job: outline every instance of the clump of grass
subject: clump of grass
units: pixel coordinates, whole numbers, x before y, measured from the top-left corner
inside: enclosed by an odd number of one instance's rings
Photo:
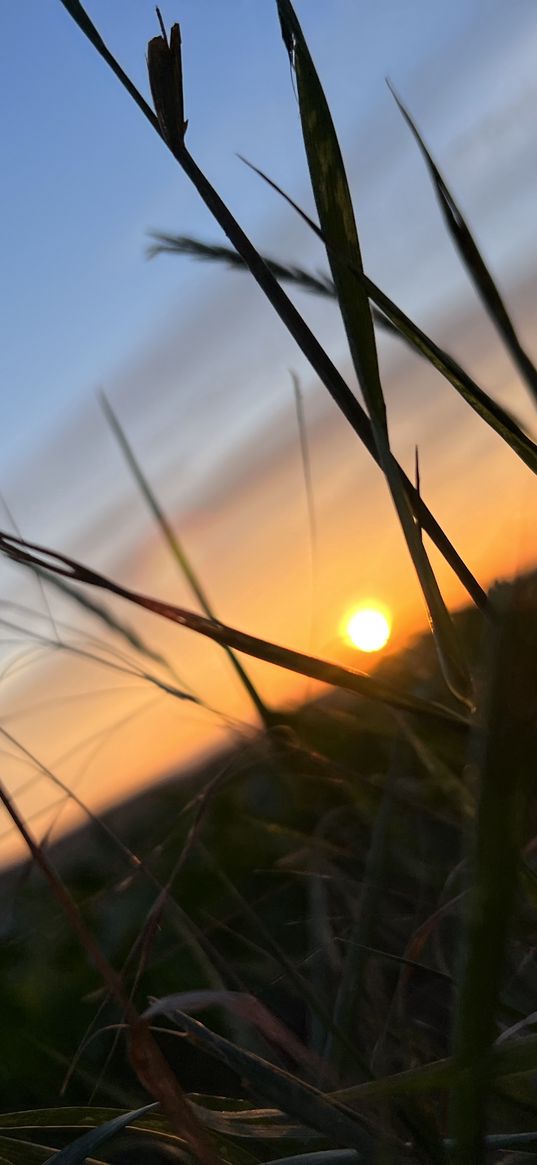
[[[130,1064],[138,1083],[120,1112],[97,1106],[9,1113],[0,1119],[0,1157],[15,1161],[84,1161],[113,1135],[128,1133],[127,1154],[168,1151],[172,1159],[245,1165],[260,1161],[290,1165],[453,1161],[463,1165],[537,1158],[537,1117],[532,1090],[537,1061],[532,963],[537,902],[533,867],[537,701],[537,588],[534,578],[488,597],[424,502],[393,456],[373,324],[385,321],[442,374],[534,473],[537,468],[537,448],[515,420],[368,279],[362,265],[358,228],[335,128],[308,46],[290,0],[277,1],[283,39],[296,77],[302,132],[320,225],[310,223],[324,245],[331,276],[318,276],[261,256],[187,150],[179,26],[159,32],[147,49],[154,113],[110,53],[78,0],[61,2],[140,108],[230,239],[231,249],[160,235],[154,248],[247,267],[384,475],[427,608],[443,680],[429,658],[429,682],[418,695],[413,676],[363,675],[221,624],[108,405],[107,415],[140,488],[203,610],[203,615],[144,596],[55,551],[0,533],[0,550],[13,560],[72,585],[97,588],[216,641],[226,650],[268,731],[184,801],[165,838],[142,859],[127,845],[119,855],[152,886],[153,900],[124,930],[121,973],[5,789],[0,796],[72,930],[103,983],[112,1016],[114,1069],[118,1023],[128,1033]],[[537,377],[470,231],[406,110],[401,107],[426,159],[449,230],[491,317],[533,392]],[[336,299],[366,406],[364,411],[281,285],[287,282]],[[253,656],[331,685],[338,698],[288,716],[269,710],[235,653]],[[424,533],[434,541],[473,599],[472,636],[447,610],[428,555]],[[103,607],[81,600],[146,656],[151,650]],[[88,1033],[79,1054],[86,1052],[100,1033]],[[140,1106],[141,1093],[159,1104]],[[80,1138],[61,1147],[75,1129]],[[196,1016],[208,1007],[208,1023]]]

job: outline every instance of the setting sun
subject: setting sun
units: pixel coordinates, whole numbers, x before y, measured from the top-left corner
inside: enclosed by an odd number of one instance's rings
[[[345,636],[352,645],[363,652],[375,652],[384,647],[390,638],[391,630],[391,621],[387,612],[377,606],[369,605],[354,610],[347,618],[345,624]]]

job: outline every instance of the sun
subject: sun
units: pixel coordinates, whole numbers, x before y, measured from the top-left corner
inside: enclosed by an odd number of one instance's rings
[[[387,644],[391,634],[391,619],[388,612],[379,605],[367,604],[354,609],[346,618],[344,624],[344,636],[355,648],[367,653],[379,651]]]

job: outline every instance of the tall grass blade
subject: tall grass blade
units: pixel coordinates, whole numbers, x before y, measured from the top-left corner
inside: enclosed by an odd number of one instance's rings
[[[209,244],[188,236],[152,232],[154,242],[148,249],[148,256],[152,258],[164,254],[180,255],[195,258],[199,260],[216,262],[238,270],[248,270],[247,265],[242,257],[231,247],[219,244]],[[327,274],[310,272],[298,266],[285,264],[264,255],[263,261],[277,280],[297,286],[302,290],[329,298],[335,299],[335,285]]]
[[[365,288],[373,305],[372,312],[374,322],[385,330],[400,337],[417,353],[430,362],[456,388],[475,411],[504,438],[535,473],[537,462],[537,450],[535,444],[523,431],[512,415],[489,396],[461,367],[454,359],[433,341],[383,293],[364,272],[352,267],[352,273]],[[320,228],[289,195],[262,170],[243,158],[245,164],[274,189],[296,212],[326,246],[326,240]],[[332,291],[336,297],[335,285]],[[207,253],[209,247],[204,245]]]
[[[537,745],[535,727],[537,716],[537,582],[530,578],[514,585],[508,597],[500,595],[493,657],[488,663],[489,688],[480,737],[478,763],[480,785],[473,868],[462,968],[455,1020],[454,1051],[459,1074],[453,1091],[451,1117],[457,1165],[480,1165],[485,1156],[484,1139],[491,1071],[490,1053],[496,1030],[495,1016],[506,964],[506,953],[520,871],[521,849],[526,829],[529,800],[537,766]]]
[[[82,1165],[92,1153],[96,1149],[110,1140],[129,1125],[156,1108],[157,1104],[150,1104],[115,1117],[98,1126],[86,1132],[74,1142],[62,1150],[50,1157],[46,1165]]]
[[[364,975],[371,946],[374,940],[375,926],[381,906],[384,884],[385,869],[388,856],[387,834],[394,805],[391,789],[395,774],[395,757],[387,776],[382,799],[374,820],[361,888],[357,912],[348,937],[347,951],[335,1000],[333,1017],[334,1025],[352,1033],[357,1031],[360,1005],[364,998]],[[329,1036],[325,1050],[325,1057],[330,1057],[336,1073],[341,1073],[345,1066],[344,1048],[332,1048],[332,1041]]]
[[[454,358],[439,346],[408,317],[372,280],[363,274],[361,279],[371,300],[392,324],[394,328],[416,352],[430,362],[452,385],[481,418],[487,422],[533,472],[537,474],[537,447],[533,440],[525,433],[512,415],[479,386]]]
[[[375,432],[378,427],[387,431],[386,410],[380,379],[373,325],[368,296],[352,275],[352,267],[363,272],[361,253],[352,204],[342,156],[326,98],[290,0],[277,0],[283,38],[296,75],[302,131],[313,191],[331,270],[353,362]]]
[[[150,485],[106,396],[101,392],[101,402],[104,413],[143,496],[147,503],[175,560],[206,616],[213,621],[217,621],[217,617],[205,591],[187,555],[181,542],[162,509]],[[270,727],[274,721],[274,716],[266,706],[243,666],[230,647],[222,645],[248,696],[265,726]]]
[[[369,676],[280,646],[247,634],[183,608],[135,592],[83,566],[69,557],[0,531],[0,551],[13,560],[33,567],[37,564],[61,576],[106,590],[160,616],[223,644],[265,661],[320,681],[379,701],[400,710],[428,716],[466,732],[467,722],[463,716],[438,703],[407,694]]]
[[[107,628],[123,638],[129,646],[152,661],[162,666],[177,679],[175,673],[168,660],[160,653],[153,649],[135,628],[118,619],[116,615],[104,605],[93,600],[86,594],[72,587],[61,578],[50,574],[40,567],[36,567],[35,572],[40,578],[45,579],[64,596],[101,621]]]
[[[370,416],[379,463],[385,475],[424,597],[443,673],[450,689],[457,698],[466,703],[470,702],[472,683],[462,648],[449,613],[443,599],[423,543],[415,509],[408,495],[390,449],[386,408],[380,379],[374,330],[368,295],[360,280],[355,279],[353,269],[363,276],[362,259],[353,208],[342,156],[328,104],[299,23],[290,0],[277,0],[283,38],[296,74],[303,137],[317,210],[353,362]]]
[[[537,473],[537,447],[513,416],[480,387],[452,356],[443,349],[420,328],[364,273],[360,274],[352,267],[353,275],[362,282],[373,305],[372,316],[376,325],[405,341],[412,350],[428,362],[447,379],[479,416],[497,432],[532,471]],[[246,263],[233,248],[217,244],[209,244],[184,236],[155,234],[156,243],[149,249],[151,256],[167,253],[185,255],[203,260],[224,263],[237,269],[248,270]],[[287,266],[264,254],[263,259],[272,274],[280,281],[289,283],[309,292],[336,299],[335,285],[329,277],[292,266]],[[295,208],[301,213],[324,242],[323,234],[289,197],[257,167],[251,167]]]
[[[346,1148],[353,1148],[363,1155],[363,1161],[374,1162],[374,1144],[370,1137],[360,1125],[358,1116],[340,1102],[331,1100],[315,1088],[289,1073],[235,1045],[206,1027],[197,1020],[181,1011],[164,1007],[164,1012],[180,1030],[199,1048],[228,1067],[248,1082],[255,1093],[287,1114]],[[144,1016],[149,1021],[164,1013],[159,1000],[145,1011]]]
[[[521,343],[502,297],[465,220],[453,196],[432,157],[424,140],[410,114],[395,91],[392,85],[388,82],[390,90],[421,151],[433,183],[444,220],[458,252],[475,287],[492,321],[495,325],[533,397],[537,403],[537,370]]]

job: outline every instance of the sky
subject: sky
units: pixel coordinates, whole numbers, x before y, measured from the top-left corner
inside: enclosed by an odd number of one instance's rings
[[[221,242],[219,229],[153,131],[72,22],[59,0],[23,0],[0,8],[0,41],[11,48],[2,69],[3,151],[0,245],[5,270],[1,362],[0,494],[22,535],[79,557],[125,583],[177,602],[191,602],[107,426],[97,395],[104,389],[223,620],[267,638],[340,659],[339,625],[346,610],[364,597],[378,598],[393,610],[395,647],[425,626],[425,612],[381,478],[249,277],[170,256],[147,261],[149,232],[163,230]],[[500,346],[446,237],[421,158],[385,84],[388,76],[410,107],[460,202],[502,287],[530,352],[537,287],[537,238],[533,222],[537,191],[537,11],[532,0],[298,0],[296,6],[332,108],[349,173],[367,273],[530,427],[534,424],[527,395]],[[0,591],[6,618],[22,629],[3,627],[3,723],[15,740],[5,742],[6,773],[25,813],[45,829],[48,807],[60,793],[21,746],[98,808],[237,732],[252,716],[217,648],[114,604],[114,610],[140,630],[220,715],[166,698],[153,687],[55,646],[35,652],[35,634],[57,640],[57,620],[69,618],[77,644],[93,629],[79,612],[8,565],[0,566]],[[189,148],[260,250],[286,261],[326,271],[320,244],[282,201],[239,161],[239,153],[264,169],[308,211],[313,211],[293,86],[273,0],[168,0],[163,19],[181,21]],[[409,472],[419,444],[424,495],[482,584],[535,563],[535,498],[530,474],[438,376],[385,338],[380,353],[394,449]],[[146,41],[159,30],[150,0],[88,0],[87,10],[116,56],[146,95]],[[297,292],[296,303],[346,377],[352,379],[343,331],[332,303]],[[290,369],[298,375],[303,393],[314,485],[317,543],[312,553]],[[306,695],[307,684],[254,663],[249,667],[267,698],[276,703]],[[448,602],[460,606],[465,596],[449,571],[434,558]],[[74,818],[64,806],[62,824]]]

